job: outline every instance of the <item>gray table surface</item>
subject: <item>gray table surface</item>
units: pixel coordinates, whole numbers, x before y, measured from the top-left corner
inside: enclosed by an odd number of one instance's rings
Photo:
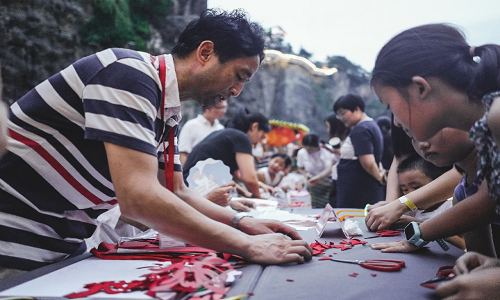
[[[314,256],[312,261],[301,265],[292,264],[266,267],[258,281],[253,293],[252,300],[279,299],[395,299],[435,299],[436,295],[433,290],[420,286],[420,283],[434,277],[439,267],[447,265],[454,265],[456,259],[465,252],[451,245],[448,251],[442,250],[436,242],[429,243],[426,247],[413,253],[383,253],[378,250],[372,250],[369,245],[373,243],[397,241],[403,239],[404,235],[393,237],[383,237],[365,240],[369,243],[362,245],[356,245],[351,249],[342,251],[338,249],[329,249],[325,251],[325,255]],[[400,272],[386,272],[370,270],[357,265],[330,261],[320,261],[319,257],[332,255],[332,258],[357,260],[374,259],[392,259],[405,261],[406,266]],[[344,236],[339,226],[335,223],[328,223],[324,233],[321,238],[317,239],[315,230],[301,231],[301,236],[311,244],[316,241],[340,243]],[[364,223],[364,218],[353,218],[359,225],[363,232],[363,237],[356,237],[363,241],[365,237],[375,235],[368,231]],[[322,210],[295,209],[294,213],[317,214]],[[353,273],[359,273],[355,278],[348,275]]]
[[[250,293],[249,299],[255,300],[276,299],[295,299],[299,300],[308,299],[361,299],[365,298],[374,299],[432,299],[436,298],[433,290],[420,286],[420,283],[433,277],[440,266],[453,265],[456,259],[465,252],[450,245],[450,251],[444,251],[434,242],[429,244],[423,249],[413,253],[385,253],[369,248],[370,243],[395,241],[403,239],[403,235],[395,237],[383,237],[367,240],[369,244],[363,245],[356,245],[351,249],[343,251],[339,249],[329,249],[325,251],[325,255],[332,255],[332,258],[349,259],[395,259],[405,261],[406,267],[397,272],[385,272],[366,269],[358,265],[319,260],[323,255],[315,256],[312,261],[302,264],[290,264],[274,266],[248,265],[242,269],[244,275],[235,282],[226,297],[230,297]],[[0,287],[1,297],[8,296],[7,292],[11,287],[23,285],[29,286],[29,282],[43,276],[47,276],[72,264],[88,258],[89,254],[60,262],[22,275],[5,281],[0,281]],[[315,228],[300,232],[302,238],[311,244],[315,241],[340,243],[344,236],[337,223],[328,223],[322,237],[317,240]],[[296,213],[317,215],[323,210],[317,209],[307,209],[299,208],[292,211]],[[365,228],[364,218],[353,218],[358,221],[364,237],[374,235]],[[38,299],[66,299],[61,297],[37,297],[36,291],[27,291],[26,296],[32,296]],[[348,275],[353,273],[359,273],[355,278]],[[117,294],[114,300],[121,297]]]

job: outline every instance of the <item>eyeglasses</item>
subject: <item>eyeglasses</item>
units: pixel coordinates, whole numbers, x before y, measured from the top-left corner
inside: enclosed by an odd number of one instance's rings
[[[227,106],[224,106],[220,107],[214,107],[214,109],[225,110],[227,110]]]

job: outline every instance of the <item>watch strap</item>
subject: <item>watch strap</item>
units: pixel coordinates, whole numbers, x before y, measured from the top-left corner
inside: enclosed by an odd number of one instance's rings
[[[246,212],[239,212],[234,215],[231,221],[231,226],[235,228],[238,228],[238,225],[241,219],[245,217],[250,217],[248,213]]]
[[[442,239],[437,239],[436,241],[441,248],[445,251],[448,251],[449,249],[449,247],[446,242]]]
[[[418,210],[415,204],[406,196],[401,196],[401,197],[397,199],[403,204],[404,204],[412,211]]]

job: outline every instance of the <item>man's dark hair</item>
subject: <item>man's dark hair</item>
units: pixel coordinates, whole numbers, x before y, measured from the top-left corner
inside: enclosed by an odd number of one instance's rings
[[[214,51],[222,64],[233,59],[258,55],[261,62],[264,57],[264,47],[265,37],[264,32],[261,26],[254,22],[250,22],[246,13],[242,10],[238,9],[231,12],[215,9],[209,9],[202,12],[199,18],[190,22],[181,34],[176,45],[172,49],[171,53],[180,58],[186,57],[191,53],[196,50],[203,41],[212,41],[214,44]]]
[[[352,112],[354,112],[358,107],[363,113],[365,108],[365,104],[363,100],[360,96],[352,94],[348,94],[339,98],[338,98],[333,107],[334,112],[336,112],[340,109],[346,109]]]

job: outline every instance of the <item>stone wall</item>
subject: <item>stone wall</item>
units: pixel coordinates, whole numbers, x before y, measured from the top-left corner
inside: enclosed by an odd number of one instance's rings
[[[19,98],[36,85],[80,58],[101,50],[99,46],[83,46],[79,39],[78,30],[91,18],[93,11],[93,1],[87,0],[1,0],[0,11],[0,57],[4,87],[4,100],[10,103]],[[207,6],[206,0],[174,0],[169,18],[160,24],[151,24],[152,37],[148,44],[148,51],[155,54],[168,52],[174,43],[181,30]]]
[[[78,31],[93,15],[93,1],[85,0],[0,0],[0,61],[4,100],[11,103],[20,97],[36,85],[80,58],[101,50],[98,46],[84,47],[80,41]],[[270,118],[302,123],[321,135],[326,135],[323,119],[332,109],[333,101],[340,96],[350,92],[360,94],[369,103],[376,103],[374,95],[370,88],[366,77],[339,72],[328,75],[321,75],[321,70],[312,71],[312,63],[298,57],[292,57],[287,60],[286,59],[266,59],[253,79],[247,84],[239,97],[230,100],[229,109],[224,120],[230,117],[236,109],[244,106],[253,111],[259,111]],[[207,7],[207,0],[175,0],[172,5],[171,13],[167,20],[151,25],[152,36],[148,43],[148,51],[153,54],[168,53],[180,33],[188,23]],[[201,112],[201,107],[192,101],[183,102],[183,122],[194,117]]]

